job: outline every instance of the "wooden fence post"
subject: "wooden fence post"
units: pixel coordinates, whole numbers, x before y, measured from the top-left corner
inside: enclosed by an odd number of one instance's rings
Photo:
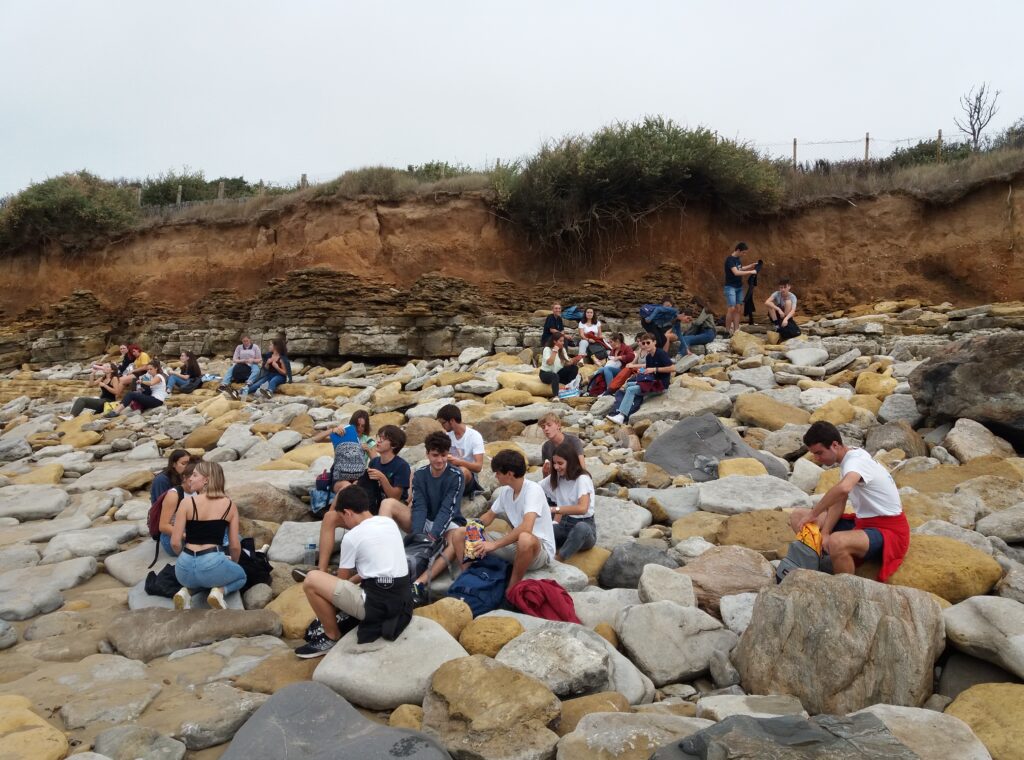
[[[300,181],[300,188],[304,188],[308,187],[307,173],[303,173],[301,176]]]
[[[794,171],[797,169],[797,138],[793,138],[793,148],[792,163]]]
[[[223,200],[225,196],[225,184],[223,180],[221,180],[218,185],[218,189],[217,200]]]
[[[137,206],[140,207],[142,206],[142,193],[143,191],[141,186],[136,188],[136,196]]]
[[[942,129],[939,128],[937,138],[937,153],[936,158],[937,162],[942,162]]]
[[[176,205],[180,205],[182,202],[182,196],[183,188],[180,183],[177,188],[177,194]]]
[[[869,156],[870,134],[866,131],[865,137],[864,160],[865,162],[869,161]]]

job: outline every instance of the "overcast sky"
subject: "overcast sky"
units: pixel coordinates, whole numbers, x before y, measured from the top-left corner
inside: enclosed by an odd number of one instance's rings
[[[1024,116],[1024,76],[1019,36],[1024,24],[1024,3],[915,1],[741,2],[619,1],[304,2],[300,0],[178,0],[174,3],[31,0],[0,0],[0,196],[64,171],[84,168],[106,177],[138,177],[189,166],[212,178],[222,175],[291,183],[304,171],[314,180],[327,180],[350,168],[374,164],[403,165],[438,159],[474,165],[531,154],[544,140],[658,113],[690,126],[704,125],[788,156],[794,136],[804,141],[853,140],[857,144],[801,147],[800,158],[862,156],[864,132],[886,140],[953,134],[959,95],[983,80],[1002,91],[992,132]],[[873,154],[889,153],[892,143],[875,142]]]

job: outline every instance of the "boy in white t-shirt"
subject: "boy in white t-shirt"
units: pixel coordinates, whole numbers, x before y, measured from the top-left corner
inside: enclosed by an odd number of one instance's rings
[[[320,629],[307,644],[294,650],[300,658],[320,657],[328,652],[342,635],[336,616],[335,608],[359,622],[358,643],[366,643],[382,636],[389,641],[397,638],[411,620],[413,605],[411,584],[402,536],[397,524],[391,518],[372,515],[368,494],[361,488],[351,487],[338,493],[336,506],[347,531],[342,540],[337,576],[318,570],[311,570],[303,581],[303,590],[320,623]]]
[[[482,470],[485,451],[482,435],[462,422],[461,410],[452,403],[442,407],[437,413],[436,418],[451,440],[451,449],[448,459],[449,463],[461,469],[465,485],[465,494],[469,495],[480,489],[477,476]]]
[[[508,585],[509,589],[521,581],[527,571],[543,568],[554,558],[556,549],[551,513],[543,490],[539,484],[525,479],[527,464],[521,453],[510,448],[497,452],[491,461],[491,467],[500,486],[495,492],[495,499],[492,505],[478,520],[487,527],[499,516],[505,518],[513,528],[503,536],[489,534],[478,550],[478,557],[492,553],[512,563],[512,571]],[[466,528],[459,528],[454,536],[453,545],[455,555],[461,566],[465,553]]]
[[[882,565],[877,580],[884,581],[898,569],[909,547],[910,532],[897,487],[890,473],[864,450],[845,446],[837,428],[829,422],[815,422],[802,439],[819,464],[826,466],[840,464],[842,478],[821,499],[813,509],[795,509],[790,517],[790,524],[796,534],[807,523],[815,521],[821,529],[824,550],[829,553],[835,573],[853,573],[856,565],[864,561],[880,561]],[[856,512],[853,520],[843,515],[848,498]]]

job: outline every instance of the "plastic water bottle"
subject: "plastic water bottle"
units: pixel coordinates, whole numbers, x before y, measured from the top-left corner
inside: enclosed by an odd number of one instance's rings
[[[313,543],[306,544],[304,555],[304,565],[310,567],[316,565],[317,544]]]

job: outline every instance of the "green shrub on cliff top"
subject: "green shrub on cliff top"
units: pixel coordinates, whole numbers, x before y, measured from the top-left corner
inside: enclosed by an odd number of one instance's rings
[[[662,207],[698,200],[741,217],[778,209],[783,180],[778,166],[744,144],[718,138],[706,128],[687,129],[661,117],[650,117],[641,122],[612,124],[589,136],[571,136],[542,147],[539,153],[525,162],[504,199],[498,199],[504,213],[543,246],[582,248],[595,236],[618,228],[631,229],[648,213]]]
[[[61,175],[30,186],[10,199],[0,210],[0,252],[11,252],[30,247],[38,248],[57,242],[66,252],[74,252],[105,241],[131,228],[138,218],[134,191],[118,183],[103,180],[85,171]]]

